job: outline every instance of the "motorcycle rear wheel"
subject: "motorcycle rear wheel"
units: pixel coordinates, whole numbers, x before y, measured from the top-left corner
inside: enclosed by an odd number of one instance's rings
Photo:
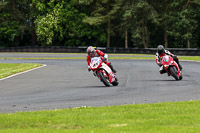
[[[119,83],[117,78],[115,78],[115,80],[112,84],[113,86],[117,86]]]
[[[99,76],[101,80],[104,84],[105,86],[109,87],[111,85],[109,81],[108,82],[108,78],[107,80],[106,78],[101,71],[100,73],[99,71]]]
[[[182,71],[181,74],[179,78],[179,80],[182,80],[183,78]]]
[[[171,66],[173,67],[170,67],[170,72],[173,77],[177,80],[179,80],[177,68],[175,66]]]

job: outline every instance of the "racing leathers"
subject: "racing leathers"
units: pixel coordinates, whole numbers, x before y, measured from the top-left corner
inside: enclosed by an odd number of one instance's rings
[[[117,72],[113,67],[110,61],[109,63],[107,59],[108,57],[109,56],[100,50],[95,50],[95,56],[93,57],[101,57],[102,61],[103,59],[104,61],[111,69],[115,74]],[[90,71],[89,67],[91,60],[90,56],[88,54],[87,56],[88,70]]]
[[[166,71],[163,66],[162,63],[162,57],[166,55],[170,55],[178,65],[181,71],[182,71],[182,66],[180,65],[178,57],[170,52],[171,51],[165,50],[164,51],[160,56],[158,52],[156,52],[156,63],[160,66],[160,70],[159,70],[161,74],[166,73]]]

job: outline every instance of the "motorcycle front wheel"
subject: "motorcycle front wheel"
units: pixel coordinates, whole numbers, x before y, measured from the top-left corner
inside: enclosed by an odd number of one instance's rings
[[[178,73],[176,66],[172,66],[171,68],[170,66],[170,72],[173,77],[177,80],[179,80]]]
[[[115,80],[112,84],[113,86],[117,86],[119,83],[118,79],[116,77]]]
[[[99,76],[101,80],[104,84],[105,86],[109,87],[111,85],[108,79],[106,78],[102,72],[99,72]]]

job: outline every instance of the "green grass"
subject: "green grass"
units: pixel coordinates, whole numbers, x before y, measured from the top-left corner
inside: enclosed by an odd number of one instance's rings
[[[25,58],[21,57],[23,58],[19,57],[17,58],[15,57],[0,57],[0,59],[19,59],[24,60],[22,59],[37,60],[48,60],[52,59],[56,60],[57,59],[62,59],[60,60],[65,59],[85,59],[86,61],[86,57],[45,57],[35,58],[23,57]],[[134,56],[136,57],[109,57],[109,59],[155,59],[155,57],[140,57]]]
[[[200,61],[200,56],[180,56],[179,59],[182,60],[189,60],[196,61]]]
[[[140,59],[155,60],[155,57],[153,55],[145,54],[147,55],[143,54],[108,54],[110,55],[109,58],[110,59],[134,59],[132,60],[136,59]],[[25,57],[0,57],[0,59],[20,59],[24,60],[22,59],[36,60],[40,60],[61,59],[61,60],[64,59],[85,59],[86,61],[86,57],[41,57],[37,58]],[[187,60],[196,61],[200,61],[200,56],[178,56],[180,60]],[[113,58],[112,55],[115,55]],[[42,53],[45,54],[47,53]],[[67,52],[66,54],[68,54]],[[75,52],[74,54],[76,54]],[[118,55],[120,56],[117,56]]]
[[[110,133],[147,133],[145,132],[152,133],[196,133],[200,131],[200,101],[191,101],[187,102],[176,102],[172,103],[168,102],[167,103],[147,104],[125,105],[120,106],[100,107],[85,107],[68,109],[54,110],[41,111],[31,112],[22,112],[7,114],[0,114],[0,131],[6,133],[46,133],[60,133],[67,132],[71,133],[75,132],[88,133],[103,133],[101,132]]]
[[[54,60],[59,59],[86,59],[86,57],[42,57],[36,58],[38,57],[34,58],[36,57],[0,57],[0,59],[13,59],[26,60],[49,60],[47,59],[51,60],[50,59]]]
[[[26,63],[20,64],[4,63],[0,63],[0,79],[3,78],[4,78],[11,75],[21,72],[37,67],[41,66],[41,64],[36,64]]]

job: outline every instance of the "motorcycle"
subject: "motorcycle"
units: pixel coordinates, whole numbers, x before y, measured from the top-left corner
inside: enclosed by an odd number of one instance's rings
[[[94,72],[92,73],[100,79],[100,81],[102,81],[104,85],[108,87],[114,85],[112,86],[117,86],[119,84],[118,79],[117,79],[115,74],[114,74],[110,68],[101,58],[102,57],[95,57],[91,59],[91,62],[89,68]]]
[[[166,55],[164,56],[163,56],[162,60],[162,64],[164,68],[168,74],[168,75],[173,77],[177,80],[182,80],[183,77],[179,67],[178,65],[171,56],[167,55]]]

